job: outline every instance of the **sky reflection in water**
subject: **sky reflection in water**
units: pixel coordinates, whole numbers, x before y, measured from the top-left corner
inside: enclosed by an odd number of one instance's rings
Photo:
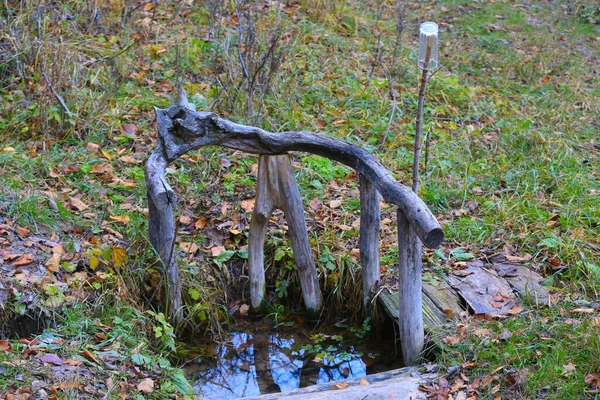
[[[265,332],[248,333],[242,332],[233,332],[228,343],[219,345],[215,363],[200,360],[196,367],[194,391],[207,399],[233,399],[246,396],[255,396],[267,393],[285,392],[302,387],[348,378],[366,376],[366,366],[360,355],[351,348],[341,349],[331,352],[332,360],[324,359],[320,362],[314,360],[315,357],[301,347],[306,343],[299,334],[276,334]]]

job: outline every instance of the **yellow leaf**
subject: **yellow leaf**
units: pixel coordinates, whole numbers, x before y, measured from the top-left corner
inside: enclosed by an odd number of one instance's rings
[[[98,266],[99,265],[99,261],[97,257],[95,256],[91,256],[89,262],[89,266],[91,270],[95,270]]]
[[[117,222],[125,225],[129,223],[130,219],[131,218],[127,215],[119,216],[111,216],[113,215],[109,216],[109,220],[112,222]]]
[[[195,228],[197,229],[201,229],[202,227],[206,226],[208,222],[204,219],[200,218],[195,222]]]
[[[49,271],[57,273],[59,271],[61,256],[62,255],[58,253],[54,253],[51,257],[46,263],[45,265],[48,269]]]
[[[101,149],[100,151],[103,156],[109,160],[110,160],[114,157],[111,154],[106,151]]]
[[[115,267],[119,267],[123,265],[126,261],[127,257],[126,250],[123,248],[114,246],[113,248],[112,255],[113,262]]]

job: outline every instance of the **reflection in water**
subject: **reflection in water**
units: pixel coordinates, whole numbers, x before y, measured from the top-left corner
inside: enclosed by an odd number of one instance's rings
[[[232,399],[269,393],[284,392],[311,385],[348,378],[366,376],[367,368],[361,357],[353,348],[347,349],[331,346],[328,350],[329,357],[317,358],[302,347],[305,343],[298,334],[276,334],[265,332],[248,333],[244,332],[233,332],[228,343],[219,345],[215,356],[216,360],[212,363],[201,361],[192,368],[195,372],[193,378],[196,382],[194,386],[194,391],[207,399]]]

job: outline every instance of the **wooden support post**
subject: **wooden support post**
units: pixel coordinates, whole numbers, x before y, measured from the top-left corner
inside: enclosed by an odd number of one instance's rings
[[[269,217],[273,209],[272,205],[269,204],[270,197],[265,198],[263,193],[262,197],[257,189],[256,200],[250,223],[249,232],[248,259],[250,282],[251,308],[255,312],[263,309],[266,304],[266,289],[264,267],[264,245]],[[261,167],[259,162],[259,177]]]
[[[265,286],[264,267],[264,258],[263,254],[266,229],[269,217],[274,208],[279,208],[284,211],[291,239],[295,262],[297,266],[303,294],[304,303],[309,314],[313,317],[318,317],[322,307],[322,297],[319,285],[317,272],[310,246],[306,226],[302,201],[292,167],[289,154],[275,156],[260,156],[255,207],[250,225],[249,238],[249,271],[251,283],[251,305],[256,312],[264,307]]]
[[[380,278],[379,242],[378,237],[380,225],[380,215],[379,194],[369,180],[360,174],[360,235],[359,242],[360,256],[362,268],[363,292],[363,304],[366,310],[370,310],[370,300],[372,296],[373,289],[378,285]]]
[[[402,351],[402,357],[406,366],[416,364],[424,347],[424,334],[422,304],[422,275],[421,243],[402,210],[398,207],[397,216],[398,223],[399,271],[399,305],[400,309],[399,324],[399,329]]]
[[[162,146],[159,141],[155,150],[149,158],[146,165],[146,176],[147,194],[149,209],[149,223],[148,228],[150,242],[158,253],[166,271],[167,301],[167,312],[172,322],[178,322],[181,318],[181,308],[182,304],[179,274],[176,261],[173,254],[174,250],[175,230],[173,216],[173,207],[176,201],[176,196],[165,179],[164,172],[168,164],[163,154]]]

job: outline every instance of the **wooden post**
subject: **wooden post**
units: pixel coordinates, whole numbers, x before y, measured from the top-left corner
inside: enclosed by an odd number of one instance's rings
[[[269,171],[262,155],[259,160],[257,185],[255,205],[252,214],[249,230],[248,255],[248,261],[250,281],[251,309],[256,312],[262,310],[266,304],[266,289],[264,267],[264,245],[269,218],[274,208],[273,199],[269,192]]]
[[[302,201],[292,167],[289,154],[275,156],[260,156],[256,200],[249,231],[249,271],[251,282],[251,306],[257,311],[264,307],[265,286],[264,269],[264,258],[263,254],[266,229],[269,217],[274,208],[281,208],[284,212],[289,230],[295,262],[297,266],[302,289],[304,303],[309,314],[313,317],[318,317],[322,307],[322,297],[318,280],[318,275],[310,247],[306,226]]]
[[[380,278],[379,242],[378,236],[380,225],[380,215],[379,194],[369,180],[360,174],[360,204],[361,208],[360,215],[360,235],[359,242],[360,256],[362,268],[363,292],[363,304],[366,310],[370,309],[369,305],[373,289],[378,285]]]
[[[166,271],[167,301],[167,313],[173,322],[178,322],[181,318],[181,308],[182,304],[179,274],[176,261],[173,254],[174,250],[175,230],[173,216],[173,207],[176,201],[176,196],[165,179],[164,172],[168,164],[162,150],[162,146],[159,141],[155,150],[149,158],[146,165],[145,176],[147,188],[147,194],[149,209],[149,222],[148,229],[150,242],[158,253]]]
[[[403,360],[406,366],[415,364],[419,358],[424,345],[424,335],[422,305],[422,272],[421,243],[405,215],[399,207],[397,213],[398,226],[399,269],[399,306],[400,310],[399,323],[399,331],[401,343]]]

